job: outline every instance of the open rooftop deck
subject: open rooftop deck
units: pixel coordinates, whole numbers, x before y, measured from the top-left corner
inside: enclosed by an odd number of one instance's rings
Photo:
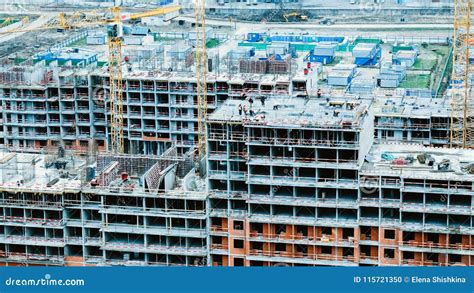
[[[449,180],[470,181],[474,182],[474,150],[427,147],[420,146],[419,144],[397,144],[375,144],[371,149],[362,168],[363,174],[392,174],[401,176],[405,178],[411,178]]]
[[[330,128],[344,128],[359,127],[361,123],[367,116],[371,102],[369,99],[335,99],[327,100],[323,99],[289,98],[272,98],[268,99],[263,97],[264,101],[262,104],[262,97],[256,97],[252,104],[248,101],[232,100],[227,101],[209,117],[209,122],[216,121],[243,122],[246,124],[256,124],[281,128],[288,127],[298,127],[317,128],[321,127]],[[239,114],[239,105],[242,106],[243,111]]]

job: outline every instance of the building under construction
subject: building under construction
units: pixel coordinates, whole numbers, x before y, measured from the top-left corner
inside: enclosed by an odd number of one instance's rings
[[[283,264],[298,265],[472,265],[472,218],[471,214],[474,173],[472,173],[474,152],[422,146],[418,144],[386,143],[372,145],[374,119],[371,100],[351,100],[332,98],[331,101],[298,99],[265,101],[265,107],[258,102],[252,106],[253,115],[240,114],[235,110],[240,101],[230,101],[210,117],[208,126],[209,154],[208,164],[211,219],[211,258],[213,264],[263,266]]]
[[[110,126],[107,122],[110,117],[110,109],[108,76],[106,68],[87,68],[79,70],[66,67],[52,68],[41,62],[34,65],[21,67],[14,66],[5,66],[6,72],[0,73],[0,97],[2,120],[0,124],[3,129],[3,142],[6,146],[16,149],[39,149],[62,144],[65,149],[85,152],[91,139],[95,140],[100,151],[107,151],[107,139],[110,135]],[[150,72],[138,71],[124,76],[124,118],[126,143],[125,148],[126,152],[136,154],[162,154],[173,142],[180,153],[184,153],[197,142],[197,109],[196,80],[191,73]],[[253,74],[225,75],[209,75],[207,82],[207,105],[209,112],[213,111],[227,99],[240,97],[244,91],[253,95],[289,94],[314,90],[314,76],[297,76],[293,78],[275,77]],[[25,73],[37,70],[37,81]]]
[[[461,102],[460,81],[449,82],[453,51],[453,39],[441,29],[428,32],[426,37],[404,36],[388,32],[383,38],[341,35],[338,31],[321,35],[270,30],[239,35],[217,25],[200,32],[166,19],[168,28],[129,24],[120,38],[112,30],[98,31],[98,19],[92,31],[78,27],[76,33],[50,32],[51,42],[7,53],[13,48],[0,45],[0,239],[0,265],[95,266],[349,266],[428,265],[447,266],[474,265],[473,211],[474,181],[474,151],[463,147],[471,132],[463,132],[462,105],[451,101],[453,92]],[[125,49],[107,54],[107,37],[123,42]],[[123,152],[114,148],[118,128],[123,128]],[[18,36],[20,48],[22,40],[30,41],[28,33]],[[137,15],[157,17],[161,12],[154,11]],[[164,24],[164,19],[149,22]]]
[[[73,156],[66,151],[46,155],[30,154],[2,153],[1,200],[1,256],[3,265],[63,265],[67,266],[98,265],[175,265],[192,266],[205,264],[207,256],[207,225],[206,192],[199,180],[194,179],[194,171],[190,172],[193,164],[191,157],[177,156],[176,149],[170,149],[160,157],[100,154],[94,158],[95,162]]]
[[[472,196],[474,192],[474,151],[451,149],[404,142],[373,143],[375,121],[373,99],[353,99],[344,97],[328,99],[288,98],[273,97],[252,102],[229,99],[209,117],[207,125],[208,150],[206,179],[195,176],[193,152],[179,154],[174,146],[159,156],[96,154],[89,150],[87,156],[79,156],[68,150],[40,154],[7,152],[2,153],[1,196],[1,256],[3,265],[140,265],[233,266],[330,265],[334,266],[385,265],[472,265],[474,261],[472,254]]]

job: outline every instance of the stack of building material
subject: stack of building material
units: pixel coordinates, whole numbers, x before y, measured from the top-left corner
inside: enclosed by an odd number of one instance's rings
[[[315,48],[311,51],[307,58],[310,62],[317,62],[325,64],[327,64],[331,63],[334,59],[335,54],[338,45],[336,43],[326,42],[322,42],[317,44]]]
[[[416,60],[417,56],[417,52],[413,50],[399,50],[393,57],[393,64],[398,65],[405,65],[403,66],[409,67],[413,66]]]
[[[268,60],[263,60],[255,59],[243,60],[243,59],[239,61],[239,67],[240,73],[247,73],[266,74],[267,72],[268,64]]]
[[[372,66],[376,64],[381,56],[381,48],[379,44],[373,43],[358,43],[353,49],[352,54],[355,59],[355,64],[359,66]]]
[[[267,73],[272,74],[287,74],[289,71],[290,67],[291,57],[290,55],[284,56],[280,56],[276,55],[278,56],[273,56],[268,59],[268,62]]]
[[[401,81],[405,78],[406,74],[406,70],[405,66],[399,65],[395,65],[390,62],[384,62],[380,69],[380,73],[378,79],[379,86],[385,88],[394,88],[398,87]]]
[[[119,162],[115,161],[113,161],[108,164],[104,169],[100,171],[98,175],[95,183],[99,186],[108,186],[117,176],[119,169]]]
[[[356,71],[356,66],[352,64],[339,64],[335,66],[334,66],[330,73],[329,73],[327,78],[328,80],[328,84],[334,86],[346,86],[350,84],[355,75]]]

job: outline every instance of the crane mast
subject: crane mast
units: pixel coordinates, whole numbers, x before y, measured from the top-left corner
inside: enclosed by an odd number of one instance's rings
[[[108,63],[110,91],[109,103],[110,107],[110,131],[111,151],[115,153],[124,153],[124,136],[123,113],[123,93],[122,64],[122,28],[120,8],[115,6],[112,10],[113,19],[112,28],[109,34],[108,44],[109,56]]]
[[[451,110],[450,147],[474,148],[474,103],[472,81],[474,71],[472,66],[469,61],[471,52],[473,52],[474,39],[471,30],[471,9],[472,7],[471,0],[455,0],[454,23],[453,60],[452,83]]]
[[[198,162],[206,155],[206,126],[205,124],[207,116],[207,56],[206,45],[207,41],[206,37],[205,14],[205,0],[195,0],[195,14],[196,22],[195,26],[196,30],[195,57],[195,74],[197,82],[197,92],[198,114]]]

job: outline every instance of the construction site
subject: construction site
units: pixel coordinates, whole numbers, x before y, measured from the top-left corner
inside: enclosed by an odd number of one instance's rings
[[[34,10],[0,11],[0,266],[474,266],[474,123],[472,37],[470,22],[471,1],[433,1],[433,6],[415,8],[375,2],[377,10],[358,9],[359,2],[348,0],[340,5],[352,5],[341,10],[313,7],[304,1],[248,1],[234,5],[232,1],[179,3],[169,0],[149,6],[124,4],[95,11],[83,10],[68,4],[61,8],[41,3],[44,14]],[[396,18],[408,8],[409,18],[391,24],[384,16]],[[345,17],[348,9],[360,14]],[[236,18],[234,8],[245,15]]]

